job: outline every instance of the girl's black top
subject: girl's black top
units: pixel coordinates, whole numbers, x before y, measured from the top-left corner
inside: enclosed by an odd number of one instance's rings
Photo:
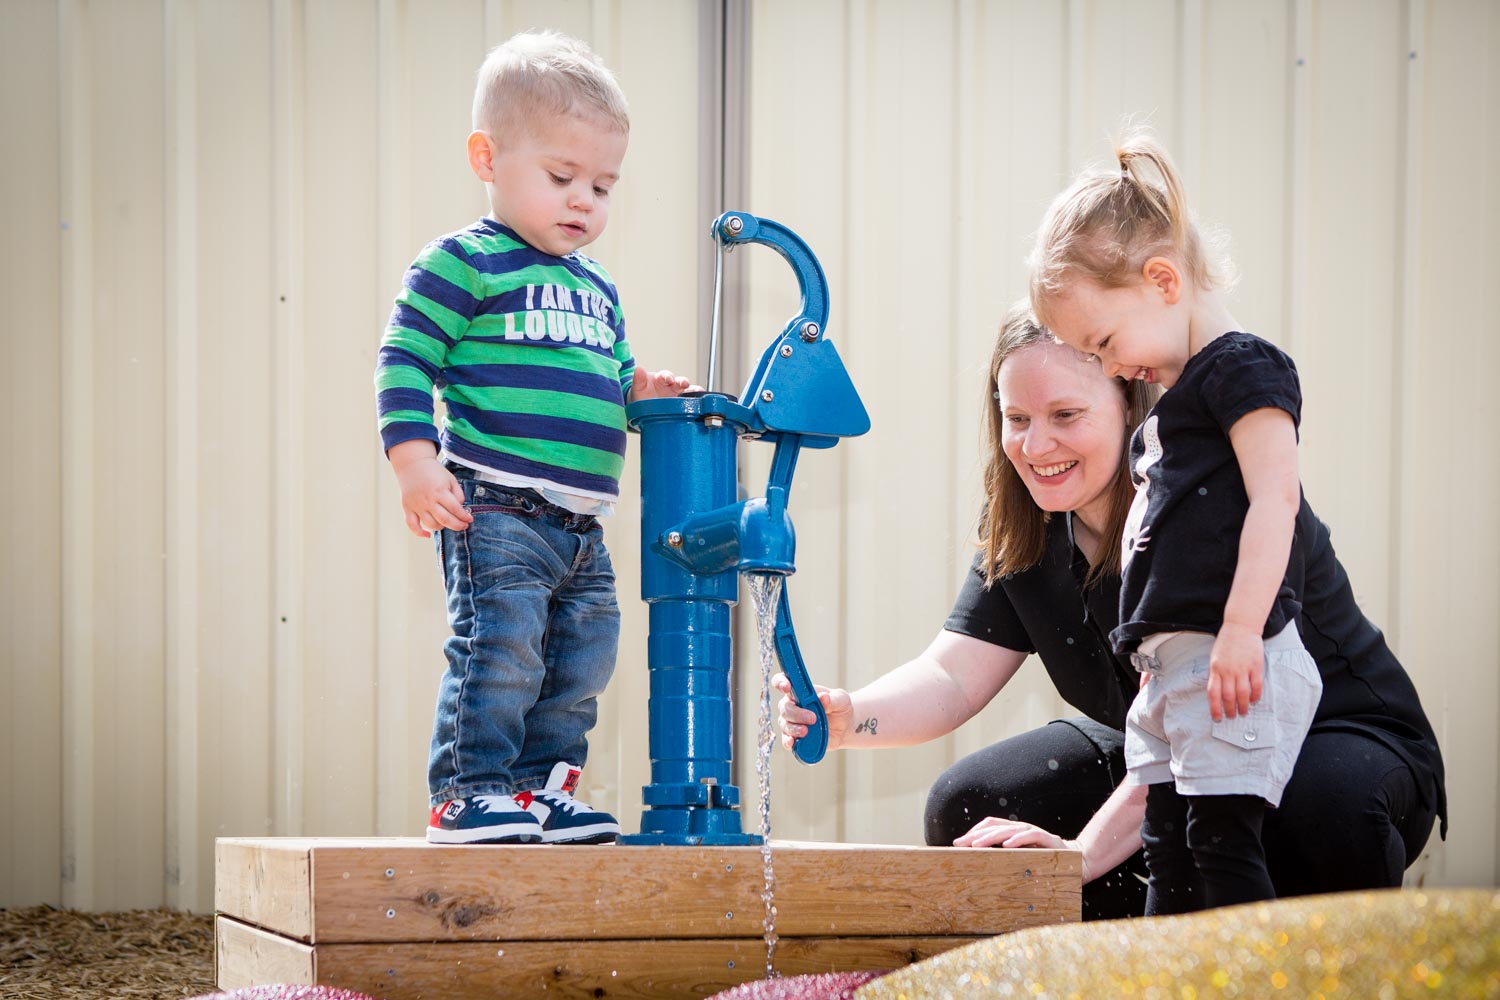
[[[1243,528],[1250,504],[1239,461],[1229,436],[1231,428],[1250,412],[1268,408],[1286,412],[1295,427],[1300,423],[1301,399],[1299,379],[1292,359],[1271,343],[1249,333],[1229,332],[1215,338],[1189,359],[1176,383],[1161,396],[1132,436],[1128,460],[1136,492],[1123,533],[1120,619],[1110,638],[1117,652],[1129,653],[1151,634],[1189,631],[1217,634],[1236,573]],[[1298,613],[1298,590],[1289,576],[1284,578],[1267,615],[1262,636],[1277,636]]]

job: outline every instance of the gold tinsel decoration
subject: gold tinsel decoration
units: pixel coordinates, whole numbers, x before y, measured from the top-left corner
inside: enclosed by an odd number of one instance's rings
[[[1396,889],[1302,897],[1210,910],[1191,915],[1055,925],[1026,929],[950,951],[867,984],[854,994],[861,1000],[980,997],[1034,1000],[1204,1000],[1208,998],[1360,1000],[1500,998],[1500,892],[1490,889],[1420,891]]]

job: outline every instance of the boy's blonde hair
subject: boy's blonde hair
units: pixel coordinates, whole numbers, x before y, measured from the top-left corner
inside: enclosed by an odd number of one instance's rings
[[[569,115],[593,120],[627,135],[630,127],[625,96],[614,77],[596,54],[583,42],[552,30],[517,34],[490,51],[479,70],[473,106],[473,128],[501,138],[526,131],[549,116]]]
[[[979,523],[979,544],[983,551],[981,566],[987,590],[1000,577],[1036,566],[1044,556],[1051,513],[1040,509],[1002,446],[1006,421],[999,405],[999,374],[1005,362],[1019,352],[1039,346],[1057,348],[1056,340],[1036,320],[1027,300],[1013,304],[1002,322],[990,363],[985,398],[987,439],[984,478],[985,499]],[[1121,574],[1121,537],[1135,491],[1128,472],[1127,448],[1131,432],[1142,422],[1158,396],[1155,388],[1142,381],[1114,379],[1125,413],[1119,469],[1111,486],[1110,506],[1102,543],[1091,562],[1084,584],[1089,587],[1105,574]]]
[[[1203,233],[1188,208],[1182,181],[1167,151],[1146,130],[1132,129],[1116,143],[1114,168],[1085,173],[1053,201],[1045,216],[1030,261],[1032,307],[1045,323],[1046,305],[1074,279],[1085,276],[1105,288],[1120,288],[1140,280],[1145,262],[1156,255],[1170,258],[1185,270],[1185,277],[1201,289],[1225,288],[1233,283],[1234,273],[1220,233]]]

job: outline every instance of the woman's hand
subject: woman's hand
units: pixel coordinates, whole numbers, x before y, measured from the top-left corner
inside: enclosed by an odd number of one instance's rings
[[[791,751],[796,742],[807,734],[808,726],[816,722],[816,714],[798,705],[791,691],[791,684],[785,674],[779,673],[772,680],[773,686],[783,694],[778,704],[782,746]],[[828,733],[828,751],[842,747],[853,715],[853,707],[849,691],[814,685],[824,709]]]
[[[954,847],[1035,847],[1051,849],[1076,849],[1076,842],[1068,841],[1036,825],[1020,821],[986,817],[967,832],[954,840]]]
[[[954,846],[980,848],[992,847],[1011,848],[1029,847],[1056,850],[1083,850],[1078,841],[1067,840],[1033,824],[987,816],[969,831],[954,840]],[[1091,877],[1087,854],[1084,854],[1082,868],[1083,872],[1082,881],[1087,882]]]

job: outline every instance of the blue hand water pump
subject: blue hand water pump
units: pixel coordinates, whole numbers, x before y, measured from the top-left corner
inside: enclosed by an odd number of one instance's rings
[[[821,266],[801,237],[778,223],[742,212],[727,212],[710,228],[720,255],[739,244],[758,243],[774,248],[792,267],[801,289],[801,308],[762,355],[739,400],[712,389],[700,395],[638,401],[629,405],[626,418],[641,437],[642,503],[642,596],[649,606],[648,664],[650,679],[648,718],[652,782],[643,789],[642,832],[618,838],[626,845],[754,845],[762,838],[741,831],[738,788],[731,783],[732,732],[730,619],[742,572],[788,576],[794,572],[795,536],[787,508],[792,478],[801,448],[825,448],[869,430],[869,417],[833,344],[827,338],[828,286]],[[826,722],[793,632],[788,595],[783,585],[776,614],[775,649],[799,703],[818,714],[818,721],[796,747],[797,756],[807,764],[819,761],[828,748]],[[765,495],[737,502],[737,447],[741,438],[771,442],[775,447]],[[717,282],[712,355],[717,353]]]

